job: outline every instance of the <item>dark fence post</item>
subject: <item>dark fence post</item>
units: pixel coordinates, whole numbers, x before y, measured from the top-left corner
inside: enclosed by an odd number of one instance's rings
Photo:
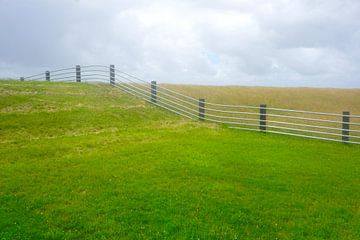
[[[260,104],[260,114],[259,129],[264,132],[266,132],[266,109],[267,105],[265,104]]]
[[[110,65],[110,84],[113,85],[115,84],[115,66],[114,65]]]
[[[201,98],[199,100],[199,120],[205,120],[205,99]]]
[[[76,65],[76,82],[81,82],[81,69],[80,65]]]
[[[151,102],[156,103],[157,101],[157,87],[156,83],[157,85],[156,81],[151,81]]]
[[[20,77],[20,81],[24,81],[24,77]]]
[[[50,71],[46,71],[45,73],[46,81],[50,81]]]
[[[350,112],[346,111],[343,112],[342,129],[343,129],[342,132],[342,138],[343,142],[347,143],[349,140],[349,131],[350,123],[349,125],[350,119]]]

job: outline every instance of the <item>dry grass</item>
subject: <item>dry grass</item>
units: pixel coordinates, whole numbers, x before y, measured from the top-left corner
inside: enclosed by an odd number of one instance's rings
[[[197,98],[204,97],[209,102],[232,104],[248,105],[257,106],[261,104],[266,104],[270,107],[288,108],[293,109],[339,113],[343,111],[349,111],[353,114],[360,115],[360,89],[342,89],[320,88],[289,88],[267,87],[252,87],[230,86],[206,86],[184,85],[177,85],[163,84],[162,86],[191,96]]]

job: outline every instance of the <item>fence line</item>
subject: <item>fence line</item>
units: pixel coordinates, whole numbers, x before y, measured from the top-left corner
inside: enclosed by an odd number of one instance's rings
[[[105,82],[127,93],[135,96],[155,105],[187,118],[223,124],[231,128],[273,133],[324,140],[347,143],[360,144],[360,116],[351,114],[344,110],[342,114],[268,107],[265,103],[258,106],[250,106],[223,104],[208,102],[203,98],[198,99],[159,85],[154,81],[148,82],[140,78],[116,69],[114,65],[107,66],[101,65],[90,65],[84,66],[76,65],[75,67],[59,69],[25,77],[20,78],[21,81],[40,81],[44,80],[49,81],[86,82]]]

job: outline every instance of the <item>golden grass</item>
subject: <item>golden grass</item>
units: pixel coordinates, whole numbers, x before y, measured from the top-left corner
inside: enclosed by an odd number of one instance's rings
[[[345,89],[323,88],[290,88],[268,87],[253,87],[231,86],[212,86],[184,85],[162,84],[161,86],[189,95],[196,98],[205,98],[207,102],[257,106],[261,104],[267,104],[268,107],[286,108],[302,110],[327,112],[334,113],[342,113],[342,111],[349,111],[355,115],[360,115],[360,89]]]

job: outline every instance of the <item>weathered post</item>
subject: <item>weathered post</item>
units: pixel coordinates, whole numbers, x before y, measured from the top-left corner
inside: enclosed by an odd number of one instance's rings
[[[114,65],[110,65],[110,85],[114,85],[115,83],[115,67]]]
[[[157,101],[157,85],[156,81],[151,81],[151,102],[156,103]]]
[[[81,82],[81,69],[80,65],[76,65],[76,82]]]
[[[349,125],[350,119],[350,113],[349,111],[345,111],[343,112],[342,129],[343,129],[342,132],[342,140],[345,144],[346,143],[349,141],[349,131],[350,123]]]
[[[205,99],[201,98],[199,100],[199,120],[203,120],[204,122],[205,118]]]
[[[266,109],[267,105],[265,104],[260,104],[260,113],[259,118],[260,116],[259,127],[260,131],[265,132],[266,132]]]
[[[20,77],[20,81],[24,81],[24,77]]]
[[[50,71],[46,71],[45,74],[46,81],[50,81]]]

